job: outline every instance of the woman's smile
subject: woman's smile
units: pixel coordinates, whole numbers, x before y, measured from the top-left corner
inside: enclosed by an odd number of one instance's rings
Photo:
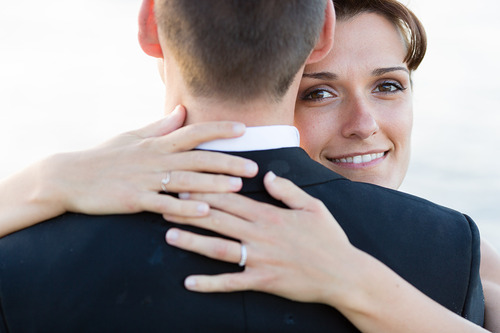
[[[387,152],[365,153],[359,154],[357,153],[353,154],[345,155],[341,157],[336,157],[328,158],[326,159],[337,166],[344,168],[360,169],[375,166],[384,161]]]

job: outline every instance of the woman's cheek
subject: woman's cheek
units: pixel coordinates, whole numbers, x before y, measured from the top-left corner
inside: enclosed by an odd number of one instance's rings
[[[320,113],[309,110],[311,112],[304,112],[300,111],[296,112],[295,121],[295,125],[298,129],[300,134],[301,147],[309,154],[311,158],[318,160],[324,142],[328,136],[327,129],[328,128],[325,124],[325,115],[321,115]]]

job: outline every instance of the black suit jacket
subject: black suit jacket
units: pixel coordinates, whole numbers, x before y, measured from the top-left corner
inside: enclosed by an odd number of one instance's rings
[[[0,332],[301,332],[358,332],[337,310],[324,305],[300,303],[257,292],[201,294],[187,291],[183,286],[184,277],[194,273],[213,274],[239,271],[239,266],[213,260],[169,246],[164,241],[165,232],[173,225],[152,212],[130,215],[92,216],[77,214],[67,214],[0,239]],[[351,182],[313,161],[298,147],[236,154],[258,161],[260,172],[256,179],[245,180],[242,193],[259,200],[275,203],[265,192],[262,182],[263,173],[270,170],[293,181],[309,193],[321,199],[332,212],[354,245],[378,258],[411,283],[444,306],[478,324],[482,325],[484,304],[479,275],[479,236],[475,224],[464,215],[413,196],[367,184]],[[211,232],[185,227],[207,235]]]

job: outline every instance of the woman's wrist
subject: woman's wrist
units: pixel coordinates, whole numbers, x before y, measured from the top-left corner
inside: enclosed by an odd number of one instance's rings
[[[29,195],[27,203],[36,207],[42,212],[45,218],[54,217],[63,213],[67,210],[68,204],[67,200],[71,197],[71,193],[68,193],[70,183],[66,178],[68,174],[72,175],[72,172],[68,172],[68,167],[65,162],[68,160],[68,153],[59,153],[47,157],[33,165],[30,171],[33,177],[31,185],[29,187]]]
[[[349,258],[351,268],[345,270],[350,276],[344,276],[350,279],[349,283],[343,285],[343,291],[337,294],[338,300],[331,299],[328,304],[336,308],[359,329],[364,332],[427,332],[431,331],[450,332],[485,332],[484,330],[452,312],[431,299],[410,284],[377,259],[362,251],[356,249],[353,256]]]
[[[377,287],[374,283],[373,276],[377,274],[381,269],[382,264],[366,253],[349,244],[349,248],[345,253],[343,261],[343,267],[331,267],[336,271],[335,274],[341,273],[343,275],[336,278],[337,282],[332,286],[332,290],[327,299],[327,304],[336,308],[344,314],[350,313],[355,314],[367,314],[372,311],[372,305],[376,298],[375,292]]]
[[[397,294],[403,284],[408,284],[404,280],[382,263],[370,255],[365,252],[360,250],[350,244],[346,251],[344,251],[343,267],[331,267],[335,270],[343,275],[333,280],[332,287],[325,303],[337,309],[352,322],[360,325],[358,327],[373,327],[375,332],[380,331],[376,328],[388,320],[387,314],[380,311],[382,309],[386,310],[399,303]]]
[[[60,186],[63,172],[59,168],[58,157],[55,155],[37,162],[0,182],[0,210],[2,213],[0,216],[0,237],[4,236],[15,231],[25,228],[55,216],[59,215],[65,211],[64,204],[64,194],[61,190]]]

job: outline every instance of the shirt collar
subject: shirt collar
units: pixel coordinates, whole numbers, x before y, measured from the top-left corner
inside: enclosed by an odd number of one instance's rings
[[[271,126],[265,126],[247,127],[243,136],[237,138],[216,140],[204,143],[198,146],[197,149],[206,150],[239,152],[275,149],[293,147],[298,147],[300,143],[300,138],[298,130],[294,126],[282,125],[273,125]]]

